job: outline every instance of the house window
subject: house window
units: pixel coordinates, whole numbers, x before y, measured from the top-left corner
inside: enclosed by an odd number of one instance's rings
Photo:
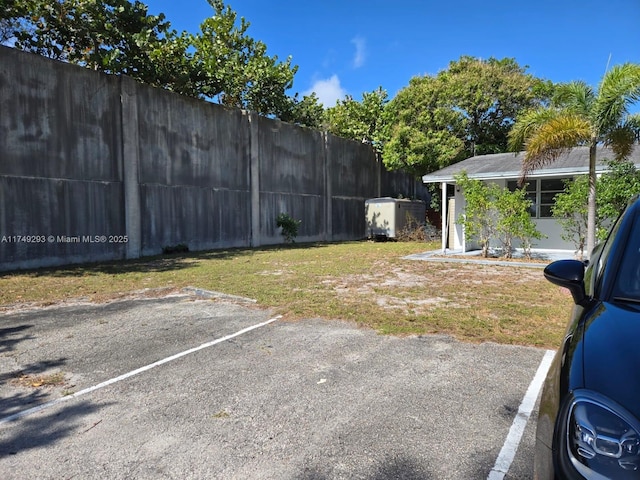
[[[540,187],[540,201],[539,218],[545,218],[552,217],[552,208],[555,203],[555,196],[559,193],[563,192],[565,187],[565,182],[569,179],[539,179]]]
[[[527,181],[526,188],[526,196],[532,203],[530,209],[531,216],[534,218],[548,218],[552,217],[552,208],[555,203],[555,196],[559,193],[563,192],[565,187],[565,183],[571,179],[554,178],[556,179],[531,179]],[[507,186],[510,191],[515,191],[518,187],[517,181],[508,181]]]
[[[535,218],[537,215],[537,207],[538,203],[537,196],[537,180],[533,180],[526,183],[526,198],[531,201],[530,210],[530,215]],[[519,188],[517,181],[508,181],[507,185],[509,190],[513,192],[514,191]]]

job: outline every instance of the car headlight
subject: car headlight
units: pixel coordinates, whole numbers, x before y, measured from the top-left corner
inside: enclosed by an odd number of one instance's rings
[[[622,407],[602,395],[589,391],[581,390],[575,392],[567,414],[566,443],[568,456],[575,469],[587,479],[640,479],[640,424],[636,418]]]

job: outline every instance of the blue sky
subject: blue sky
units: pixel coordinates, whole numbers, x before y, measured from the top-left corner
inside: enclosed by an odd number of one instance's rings
[[[583,80],[596,87],[607,66],[627,62],[640,63],[640,0],[394,0],[229,0],[224,2],[251,24],[247,33],[268,46],[267,54],[285,60],[289,55],[298,67],[292,91],[306,94],[314,90],[327,108],[347,94],[359,100],[364,93],[382,86],[391,98],[415,76],[438,73],[463,54],[483,58],[512,57],[531,74],[556,82]],[[152,15],[163,12],[176,30],[197,32],[202,20],[212,15],[212,10],[206,0],[143,0]]]

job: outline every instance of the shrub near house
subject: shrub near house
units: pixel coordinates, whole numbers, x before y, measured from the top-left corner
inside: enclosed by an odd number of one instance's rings
[[[597,241],[603,241],[606,237],[610,225],[624,209],[629,200],[640,193],[640,173],[632,162],[620,160],[609,161],[609,170],[601,175],[596,185],[597,197],[596,225]],[[589,189],[588,177],[584,175],[577,177],[572,181],[566,183],[564,191],[556,195],[552,211],[553,215],[563,227],[562,239],[574,243],[576,254],[579,258],[583,258],[587,235],[587,204]]]
[[[458,223],[463,225],[467,239],[476,237],[480,244],[483,256],[488,257],[490,243],[492,239],[499,241],[504,258],[512,258],[513,240],[517,239],[521,241],[524,251],[525,257],[530,258],[532,239],[539,239],[544,237],[537,229],[530,215],[531,202],[526,196],[526,192],[523,188],[512,191],[492,183],[486,184],[479,180],[469,179],[467,173],[463,172],[455,176],[456,182],[464,192],[466,203],[466,213],[458,218]]]

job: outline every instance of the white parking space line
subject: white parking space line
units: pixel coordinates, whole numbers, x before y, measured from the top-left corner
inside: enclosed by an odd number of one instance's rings
[[[513,461],[527,423],[533,410],[538,396],[556,351],[547,350],[529,387],[522,401],[517,414],[513,422],[506,439],[493,468],[489,474],[487,480],[502,480],[507,473]]]
[[[234,333],[206,343],[194,348],[179,353],[142,367],[88,388],[79,391],[75,393],[16,413],[0,419],[0,425],[14,421],[26,416],[52,407],[67,401],[77,398],[134,376],[190,354],[194,353],[239,336],[272,323],[283,317],[279,315],[264,322],[247,327]]]

